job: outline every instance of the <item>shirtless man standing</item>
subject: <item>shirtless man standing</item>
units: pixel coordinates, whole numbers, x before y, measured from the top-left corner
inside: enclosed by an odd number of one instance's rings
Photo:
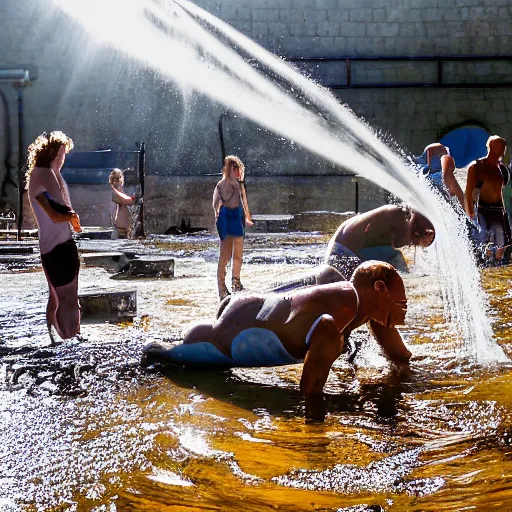
[[[466,212],[471,219],[476,216],[483,233],[486,238],[483,242],[491,242],[496,248],[496,260],[502,260],[506,246],[510,244],[512,240],[507,214],[503,202],[502,191],[508,180],[508,169],[500,162],[506,150],[506,140],[496,135],[490,137],[487,142],[488,153],[486,157],[477,160],[470,165],[468,169],[465,202]],[[473,193],[478,190],[478,197],[475,213],[475,200]]]
[[[352,330],[367,323],[385,354],[392,362],[407,363],[411,356],[395,326],[404,324],[407,307],[407,300],[402,280],[394,268],[387,263],[368,261],[357,268],[350,282],[341,282],[299,290],[288,295],[272,294],[265,296],[244,295],[226,298],[220,305],[216,321],[197,325],[190,330],[181,344],[153,343],[146,347],[142,364],[165,363],[207,367],[257,367],[304,363],[299,389],[306,400],[306,418],[324,421],[325,409],[322,391],[332,365],[342,352],[345,340]]]

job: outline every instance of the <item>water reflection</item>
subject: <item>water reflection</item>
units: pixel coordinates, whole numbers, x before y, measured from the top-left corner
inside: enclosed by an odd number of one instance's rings
[[[1,358],[0,425],[2,472],[0,479],[1,510],[24,508],[30,510],[305,510],[459,510],[464,506],[482,510],[502,510],[512,497],[511,435],[512,431],[512,382],[510,365],[483,367],[457,358],[449,342],[450,330],[443,322],[440,303],[430,300],[428,312],[421,306],[426,282],[416,275],[405,277],[412,304],[404,337],[415,353],[409,368],[389,367],[366,332],[361,330],[362,349],[353,367],[342,357],[336,362],[325,389],[328,413],[325,424],[304,424],[304,403],[297,389],[302,366],[218,371],[140,369],[141,348],[148,338],[166,338],[186,328],[191,321],[214,315],[216,291],[210,287],[215,264],[197,260],[181,263],[176,281],[136,281],[144,322],[121,326],[106,324],[84,326],[83,339],[50,349],[44,347],[44,310],[38,311],[46,293],[42,274],[0,274],[0,285],[12,289],[8,307],[0,309],[0,337],[11,346],[19,344],[14,335],[17,323],[26,343],[41,347],[35,352],[6,354]],[[497,340],[510,353],[511,270],[504,268],[486,271],[485,282],[491,290]],[[277,280],[289,265],[247,265],[247,286],[256,289]],[[99,269],[83,269],[83,285],[109,285],[108,273]],[[84,367],[77,380],[82,393],[75,397],[58,379]],[[19,375],[17,384],[4,380],[25,364],[35,369]],[[18,312],[13,320],[8,309]]]

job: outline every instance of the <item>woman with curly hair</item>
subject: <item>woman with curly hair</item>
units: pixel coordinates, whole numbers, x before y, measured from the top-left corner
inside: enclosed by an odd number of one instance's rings
[[[243,241],[245,234],[245,224],[253,226],[247,200],[244,183],[245,167],[241,160],[237,156],[230,155],[225,157],[224,164],[222,170],[223,177],[216,185],[213,196],[213,207],[216,219],[216,224],[220,239],[220,250],[217,277],[219,297],[221,301],[230,293],[225,283],[226,267],[231,258],[233,258],[232,273],[232,291],[236,292],[244,290],[240,280],[243,251]]]
[[[53,325],[61,338],[66,339],[73,337],[80,332],[80,312],[78,300],[78,286],[79,258],[76,244],[72,237],[70,224],[76,232],[81,231],[78,214],[73,211],[67,186],[61,174],[61,169],[64,163],[66,154],[73,148],[73,140],[60,131],[56,131],[49,133],[45,132],[37,137],[28,149],[27,187],[30,204],[38,225],[39,244],[42,264],[49,286],[49,299],[46,312],[47,324],[52,346],[55,342],[51,329]]]

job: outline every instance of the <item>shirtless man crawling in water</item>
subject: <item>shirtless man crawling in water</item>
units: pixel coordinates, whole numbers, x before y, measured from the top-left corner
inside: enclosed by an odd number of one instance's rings
[[[258,295],[244,295],[226,298],[221,304],[215,321],[197,325],[190,330],[181,344],[153,343],[146,347],[142,364],[165,363],[207,367],[251,367],[284,365],[304,362],[300,390],[306,401],[306,418],[324,421],[325,409],[322,391],[332,365],[342,352],[346,337],[356,328],[367,323],[388,359],[397,363],[407,363],[411,356],[395,326],[404,324],[407,307],[407,300],[402,279],[390,264],[370,261],[360,265],[355,271],[350,282],[341,282],[299,290],[285,296],[280,294]]]

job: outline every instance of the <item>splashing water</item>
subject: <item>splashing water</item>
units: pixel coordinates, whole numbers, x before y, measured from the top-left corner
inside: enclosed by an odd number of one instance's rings
[[[506,360],[505,354],[493,340],[491,324],[487,314],[487,300],[481,288],[479,273],[472,255],[463,223],[456,212],[425,184],[420,182],[411,165],[380,141],[373,131],[344,106],[327,90],[309,80],[283,61],[211,14],[186,0],[128,0],[123,3],[123,16],[119,16],[119,3],[115,0],[55,0],[59,7],[78,20],[100,41],[114,47],[174,81],[184,90],[194,89],[273,132],[294,142],[336,164],[376,183],[429,217],[436,229],[435,262],[432,269],[439,279],[448,321],[452,323],[459,344],[454,348],[459,356],[487,363]]]

